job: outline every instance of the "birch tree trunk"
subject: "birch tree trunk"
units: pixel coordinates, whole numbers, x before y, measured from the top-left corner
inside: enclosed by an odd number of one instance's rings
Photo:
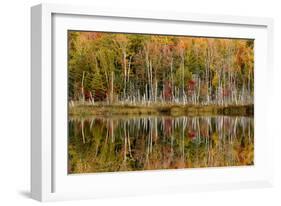
[[[172,102],[174,102],[174,90],[173,75],[173,57],[171,60],[170,70],[171,82],[172,97]]]
[[[113,87],[114,83],[114,73],[112,70],[111,75],[111,91],[110,98],[110,102],[113,103],[114,99],[114,85]]]
[[[185,83],[184,84],[185,78],[184,63],[184,53],[185,52],[181,51],[181,61],[182,75],[182,95],[183,95],[182,99],[184,102],[185,95],[185,91],[184,87]]]
[[[85,103],[85,99],[84,88],[84,81],[85,71],[83,71],[82,79],[81,86],[82,100],[83,105]]]
[[[124,97],[122,98],[126,99],[126,86],[127,72],[126,57],[126,48],[122,48],[123,52],[122,50],[123,56],[123,60],[124,74],[124,84],[123,95]]]

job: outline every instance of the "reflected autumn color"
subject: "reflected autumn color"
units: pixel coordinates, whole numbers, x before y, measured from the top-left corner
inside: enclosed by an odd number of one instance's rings
[[[83,173],[127,171],[169,169],[231,166],[254,165],[254,121],[253,117],[217,116],[186,117],[156,116],[120,116],[100,117],[96,116],[91,118],[82,118],[70,117],[69,122],[68,165],[68,174]]]

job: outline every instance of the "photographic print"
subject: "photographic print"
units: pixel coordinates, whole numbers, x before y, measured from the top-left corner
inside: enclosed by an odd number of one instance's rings
[[[68,174],[132,171],[213,167],[245,166],[254,164],[254,39],[219,38],[169,35],[139,34],[79,31],[69,30],[68,35]]]

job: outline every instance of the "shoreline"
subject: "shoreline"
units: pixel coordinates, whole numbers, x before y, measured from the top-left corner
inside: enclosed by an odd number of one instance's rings
[[[225,106],[213,105],[183,105],[169,104],[161,105],[157,104],[145,105],[137,105],[121,104],[115,105],[111,104],[97,105],[84,105],[80,104],[75,106],[69,106],[68,111],[69,116],[77,116],[100,115],[108,116],[115,115],[158,115],[181,116],[196,116],[217,115],[240,116],[254,116],[254,104],[244,105],[229,105]]]

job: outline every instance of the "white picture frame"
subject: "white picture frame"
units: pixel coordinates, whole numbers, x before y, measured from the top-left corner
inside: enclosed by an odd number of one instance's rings
[[[31,8],[31,80],[31,126],[31,197],[40,201],[46,201],[76,199],[159,193],[167,193],[197,191],[207,191],[217,189],[233,189],[253,187],[268,187],[273,185],[273,142],[273,137],[268,128],[268,114],[266,109],[270,104],[267,91],[260,82],[266,82],[267,89],[272,88],[271,78],[273,74],[273,20],[268,18],[192,14],[184,13],[165,13],[158,12],[117,10],[105,8],[94,8],[90,7],[50,4],[41,4]],[[67,37],[65,33],[68,29],[111,31],[120,32],[174,34],[221,37],[254,38],[256,42],[255,53],[255,164],[253,167],[213,168],[160,171],[130,172],[107,174],[79,175],[69,176],[66,170],[66,158],[67,128],[65,124],[66,116],[66,69],[66,41]]]

